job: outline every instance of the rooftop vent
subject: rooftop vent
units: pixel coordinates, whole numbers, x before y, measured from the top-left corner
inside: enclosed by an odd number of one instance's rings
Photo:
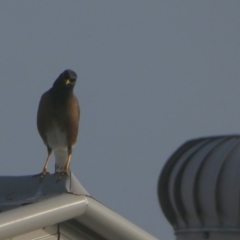
[[[207,137],[189,141],[182,145],[169,159],[165,165],[161,173],[158,184],[158,194],[161,207],[164,214],[173,227],[178,240],[195,239],[193,240],[204,239],[221,240],[219,239],[231,240],[240,239],[240,135],[233,135],[231,136]]]

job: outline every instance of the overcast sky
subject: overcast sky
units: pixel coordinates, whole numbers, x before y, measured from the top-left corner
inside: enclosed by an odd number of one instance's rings
[[[159,207],[157,195],[157,181],[163,165],[171,154],[186,140],[202,136],[239,133],[240,129],[240,49],[239,45],[240,41],[240,1],[154,1],[130,0],[112,1],[108,0],[62,1],[46,1],[2,1],[0,9],[0,74],[1,78],[0,99],[0,142],[1,162],[0,175],[27,175],[39,173],[43,167],[47,151],[36,129],[36,113],[41,94],[52,86],[53,82],[63,70],[70,68],[77,72],[78,80],[75,90],[81,105],[81,120],[78,144],[74,148],[71,169],[85,188],[99,201],[147,231],[162,240],[174,240],[173,229],[166,220]],[[52,159],[50,169],[52,173],[54,160]]]

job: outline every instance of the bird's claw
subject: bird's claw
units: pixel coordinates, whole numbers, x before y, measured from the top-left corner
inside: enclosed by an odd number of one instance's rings
[[[64,169],[61,173],[60,171],[59,177],[57,181],[60,181],[64,175],[67,175],[67,177],[70,177],[70,172],[66,169]]]
[[[42,179],[45,175],[49,174],[49,173],[47,169],[43,169],[42,173],[40,173],[40,178]]]

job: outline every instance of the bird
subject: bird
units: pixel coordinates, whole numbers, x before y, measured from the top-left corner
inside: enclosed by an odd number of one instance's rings
[[[60,74],[54,82],[51,88],[41,96],[38,108],[37,117],[37,129],[43,141],[47,148],[47,157],[42,172],[39,174],[42,179],[44,175],[49,174],[48,169],[48,164],[50,160],[52,152],[54,152],[55,158],[55,173],[60,173],[60,178],[64,175],[70,176],[70,165],[72,153],[72,150],[77,141],[80,117],[80,108],[78,100],[73,91],[77,80],[77,74],[73,70],[67,69]]]

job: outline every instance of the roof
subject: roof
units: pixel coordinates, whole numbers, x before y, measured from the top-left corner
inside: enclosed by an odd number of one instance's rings
[[[111,239],[117,240],[124,239],[145,239],[152,240],[157,239],[121,216],[108,208],[90,196],[78,181],[72,173],[70,178],[64,177],[61,181],[57,181],[59,175],[47,175],[41,182],[38,177],[31,176],[13,177],[0,177],[0,209],[2,212],[0,215],[0,239],[7,239],[34,231],[38,238],[45,232],[55,238],[47,238],[47,239],[100,239],[98,240]],[[67,233],[73,236],[67,238]],[[25,237],[15,239],[28,239]],[[62,237],[58,238],[60,233]]]

